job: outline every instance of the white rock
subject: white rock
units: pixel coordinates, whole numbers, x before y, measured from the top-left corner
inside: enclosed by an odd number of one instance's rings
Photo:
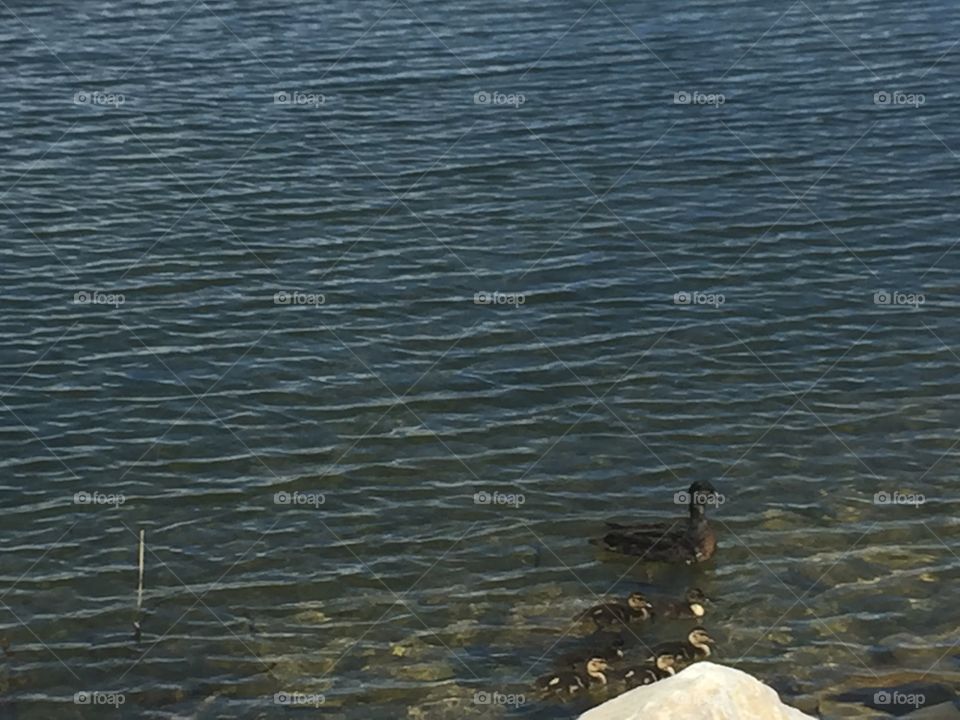
[[[582,715],[580,720],[815,720],[799,711],[783,704],[774,690],[748,674],[735,669],[707,662],[699,662],[672,677],[649,686],[636,688],[602,704]]]

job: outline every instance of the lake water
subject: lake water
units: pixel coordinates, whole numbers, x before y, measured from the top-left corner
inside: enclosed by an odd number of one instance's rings
[[[957,484],[960,363],[958,215],[960,16],[952,3],[810,2],[408,2],[6,2],[0,32],[0,281],[0,561],[0,718],[40,718],[568,718],[607,697],[601,692],[572,705],[538,700],[530,685],[558,656],[587,642],[570,617],[601,598],[638,590],[673,598],[693,584],[720,600],[705,623],[720,641],[719,659],[772,683],[788,701],[829,718],[884,718],[893,707],[866,708],[877,690],[920,689],[928,703],[948,699],[959,678],[956,599],[960,586]],[[713,515],[721,544],[714,561],[695,568],[644,567],[589,545],[609,517],[643,520],[683,515],[673,493],[710,479],[724,496]],[[138,532],[146,531],[143,637],[135,642]],[[659,622],[637,630],[648,641],[682,636],[686,625]]]

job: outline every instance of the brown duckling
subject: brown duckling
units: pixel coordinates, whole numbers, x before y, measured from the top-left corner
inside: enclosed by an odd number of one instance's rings
[[[653,614],[653,606],[644,595],[638,592],[633,592],[628,597],[625,603],[619,601],[600,604],[592,607],[582,613],[577,619],[591,619],[598,628],[613,626],[626,625],[633,621],[650,619]]]
[[[657,646],[654,650],[656,656],[662,653],[671,653],[675,657],[677,664],[685,664],[710,657],[712,653],[711,646],[716,644],[715,640],[711,637],[707,630],[700,625],[690,630],[685,641],[664,643]]]
[[[629,688],[651,684],[676,674],[675,659],[673,652],[661,652],[655,656],[653,665],[645,665],[628,668],[618,674],[618,679],[624,681]]]
[[[537,686],[546,693],[564,696],[570,696],[578,694],[592,684],[606,685],[608,681],[605,672],[609,667],[607,661],[598,657],[588,659],[578,670],[568,670],[543,676],[536,681]]]
[[[683,602],[670,602],[662,609],[662,615],[667,618],[676,619],[699,619],[704,617],[706,613],[706,604],[710,601],[700,588],[692,588],[687,591]]]

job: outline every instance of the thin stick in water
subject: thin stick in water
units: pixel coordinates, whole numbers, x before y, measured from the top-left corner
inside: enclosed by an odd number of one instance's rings
[[[138,591],[137,606],[138,614],[142,607],[143,584],[144,574],[144,560],[145,538],[145,532],[142,528],[140,531],[139,558],[139,574]]]
[[[142,606],[144,567],[145,532],[142,528],[140,531],[139,554],[139,573],[137,597],[137,615],[133,624],[135,641],[139,643],[141,639],[142,631],[141,625],[142,615]]]

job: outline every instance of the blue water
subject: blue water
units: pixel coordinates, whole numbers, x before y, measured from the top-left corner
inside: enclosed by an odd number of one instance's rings
[[[570,717],[610,696],[601,692],[572,705],[538,701],[530,685],[559,653],[587,642],[569,618],[601,597],[639,589],[672,598],[694,583],[721,600],[705,623],[720,640],[720,660],[771,681],[791,703],[831,718],[885,716],[855,700],[877,688],[950,688],[957,679],[954,596],[960,588],[956,484],[960,381],[957,91],[960,17],[951,3],[807,2],[408,2],[39,2],[0,3],[0,448],[0,642],[0,718],[264,718],[319,715],[338,718]],[[714,561],[693,570],[634,567],[589,545],[607,517],[653,519],[681,514],[672,496],[695,479],[711,480],[725,496],[715,515],[721,546]],[[146,531],[143,637],[135,642],[138,532]],[[476,692],[524,695],[515,705],[478,704]],[[522,496],[523,504],[476,504],[477,492]],[[923,495],[915,505],[878,503],[876,493]],[[681,625],[643,628],[651,641],[682,635]],[[276,699],[284,691],[317,701],[296,709]]]

